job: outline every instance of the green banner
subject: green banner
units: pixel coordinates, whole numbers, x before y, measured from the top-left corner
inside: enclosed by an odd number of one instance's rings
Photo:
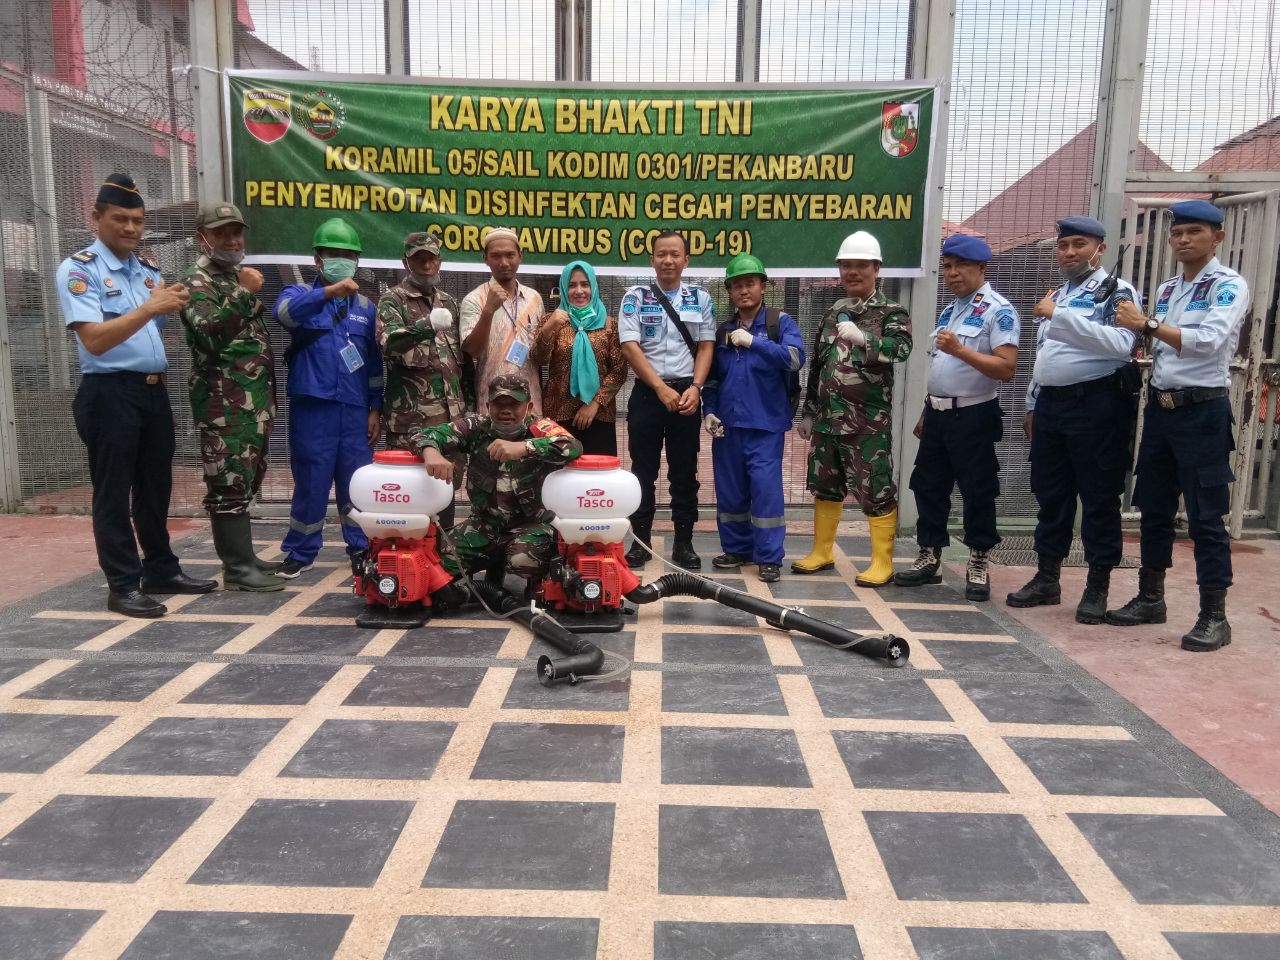
[[[234,197],[250,222],[250,251],[260,259],[310,259],[311,236],[318,223],[340,214],[361,234],[365,264],[398,265],[405,233],[429,228],[442,237],[447,268],[479,264],[485,229],[502,224],[519,231],[526,271],[549,272],[574,259],[584,258],[609,274],[647,271],[648,243],[662,229],[679,229],[690,240],[690,274],[715,274],[738,252],[754,252],[774,275],[831,275],[839,242],[853,230],[868,230],[881,242],[886,275],[922,274],[935,88],[869,85],[828,88],[739,86],[480,86],[275,72],[230,72],[226,82]]]

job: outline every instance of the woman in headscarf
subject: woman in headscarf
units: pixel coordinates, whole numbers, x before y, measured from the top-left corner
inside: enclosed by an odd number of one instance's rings
[[[542,401],[543,414],[557,421],[581,441],[586,454],[617,455],[616,418],[616,394],[626,380],[627,367],[620,345],[616,319],[609,316],[600,295],[594,269],[584,261],[574,261],[563,269],[560,280],[562,306],[543,321],[536,339],[532,355],[535,362],[550,367]]]

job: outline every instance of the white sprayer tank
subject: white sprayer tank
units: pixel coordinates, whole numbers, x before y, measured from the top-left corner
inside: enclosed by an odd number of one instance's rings
[[[620,468],[618,457],[598,455],[584,455],[546,477],[542,490],[543,505],[555,514],[553,525],[566,543],[577,544],[592,542],[606,543],[621,542],[630,530],[629,516],[640,506],[641,493],[639,483],[632,473]]]
[[[367,537],[378,539],[423,537],[428,531],[432,520],[453,501],[453,485],[430,476],[421,460],[409,451],[389,450],[374,452],[374,462],[359,468],[352,476],[349,487],[353,508],[348,516],[361,527]]]

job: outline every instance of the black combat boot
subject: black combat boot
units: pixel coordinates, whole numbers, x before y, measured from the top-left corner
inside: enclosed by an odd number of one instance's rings
[[[692,545],[693,523],[682,522],[675,525],[674,544],[672,554],[672,562],[686,570],[695,571],[700,570],[702,565],[701,560]]]
[[[650,556],[649,551],[640,543],[641,539],[646,543],[650,543],[651,537],[650,524],[632,523],[633,540],[631,546],[625,555],[625,559],[630,569],[639,569],[644,567]]]
[[[939,547],[926,547],[922,546],[916,559],[909,569],[897,572],[894,577],[894,583],[899,586],[908,587],[915,587],[927,584],[933,584],[942,582],[939,574],[941,551]]]
[[[1122,626],[1133,626],[1145,624],[1165,624],[1167,617],[1167,610],[1164,598],[1165,571],[1145,568],[1140,568],[1138,578],[1138,594],[1118,610],[1107,611],[1106,622],[1111,625]]]
[[[1033,578],[1019,590],[1008,594],[1005,601],[1009,607],[1026,608],[1042,605],[1058,605],[1061,601],[1060,574],[1062,560],[1048,558],[1040,554],[1037,572]]]
[[[1106,616],[1106,605],[1108,597],[1111,567],[1099,565],[1090,565],[1085,587],[1077,607],[1075,616],[1076,622],[1089,625],[1101,624]]]
[[[1182,638],[1181,645],[1182,649],[1193,652],[1207,652],[1216,650],[1231,643],[1231,628],[1226,618],[1226,589],[1211,590],[1200,588],[1200,611],[1196,623],[1190,632]]]

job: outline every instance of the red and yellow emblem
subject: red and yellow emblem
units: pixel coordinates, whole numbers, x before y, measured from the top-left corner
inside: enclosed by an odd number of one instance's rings
[[[254,88],[244,92],[242,105],[243,121],[248,132],[256,139],[264,143],[272,143],[282,138],[289,128],[291,121],[291,97],[289,93],[271,88]]]
[[[82,274],[71,274],[67,282],[67,287],[70,293],[77,296],[82,295],[88,291],[88,278]]]

